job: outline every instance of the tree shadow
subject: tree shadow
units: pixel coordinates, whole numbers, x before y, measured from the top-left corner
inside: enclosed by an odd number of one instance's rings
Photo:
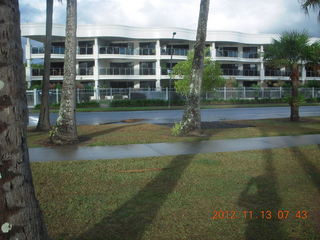
[[[306,155],[302,153],[299,147],[296,147],[292,148],[292,155],[297,158],[298,161],[300,165],[306,174],[308,176],[319,193],[320,195],[320,171],[315,164],[310,161]],[[320,213],[317,211],[313,211],[310,215],[310,216],[313,221],[314,229],[318,237],[320,234]],[[315,206],[319,206],[320,204],[320,200],[318,195],[318,197],[314,196]],[[320,146],[318,143],[318,147],[320,151]]]
[[[310,178],[314,185],[317,189],[320,194],[320,171],[315,164],[311,162],[305,154],[303,154],[299,148],[300,147],[294,147],[293,149],[292,147],[292,152],[293,156],[296,156],[300,165],[305,172]],[[317,145],[319,149],[320,151],[320,145]]]
[[[264,173],[261,175],[256,177],[252,177],[247,184],[246,188],[242,192],[238,200],[238,205],[245,208],[247,212],[245,216],[242,216],[245,217],[247,225],[245,233],[246,240],[281,240],[288,239],[287,233],[283,229],[277,216],[277,212],[281,209],[281,200],[278,193],[277,175],[273,163],[274,160],[272,150],[266,149],[268,150],[263,150],[265,164],[264,169]],[[267,211],[271,211],[271,220]],[[250,214],[252,211],[252,218]]]
[[[88,141],[96,137],[100,137],[98,136],[109,134],[115,131],[117,131],[121,129],[129,127],[139,125],[137,124],[117,124],[117,126],[116,126],[99,131],[98,131],[83,135],[80,136],[80,140],[81,142],[86,141]]]
[[[177,156],[152,180],[142,189],[108,216],[107,216],[90,229],[76,238],[78,240],[90,239],[95,240],[103,239],[104,240],[122,240],[127,239],[134,240],[138,240],[142,238],[145,231],[152,223],[158,212],[170,193],[174,190],[181,176],[192,160],[194,155],[185,155],[181,156]]]

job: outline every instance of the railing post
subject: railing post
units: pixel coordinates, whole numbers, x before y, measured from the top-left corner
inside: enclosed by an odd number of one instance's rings
[[[227,100],[227,90],[225,86],[224,89],[224,100]]]
[[[313,86],[312,89],[312,98],[315,98],[315,90]]]
[[[128,97],[129,101],[131,98],[131,88],[129,86]]]
[[[264,97],[264,88],[262,86],[261,91],[261,96],[263,100]]]
[[[60,89],[56,88],[56,102],[58,105],[59,101],[59,90]]]
[[[282,87],[280,85],[279,90],[279,96],[281,100],[282,97]]]
[[[167,97],[169,96],[168,93],[168,88],[166,88],[166,100],[167,102],[169,98]]]
[[[113,95],[112,88],[110,88],[110,99],[113,100],[113,96],[111,95]]]
[[[76,93],[77,91],[77,103],[80,103],[79,88],[78,87]]]
[[[37,89],[35,89],[33,90],[34,100],[34,106],[38,105],[37,104]]]
[[[246,96],[246,89],[244,85],[243,90],[243,97],[245,100]]]
[[[100,94],[99,87],[98,86],[94,88],[95,94],[95,100],[98,100],[96,101],[100,100]]]

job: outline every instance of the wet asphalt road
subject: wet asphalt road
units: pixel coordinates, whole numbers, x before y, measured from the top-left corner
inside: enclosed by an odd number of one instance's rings
[[[144,122],[151,123],[171,123],[180,121],[184,110],[155,110],[153,111],[134,111],[112,112],[79,112],[76,116],[78,125],[95,125],[121,121],[128,119],[145,119]],[[235,120],[267,119],[270,118],[286,118],[290,116],[290,107],[262,107],[260,108],[239,108],[217,109],[205,109],[201,110],[202,121],[212,121]],[[304,117],[309,116],[320,116],[320,106],[304,106],[300,108],[300,116]],[[36,126],[38,119],[38,114],[32,114],[29,115],[29,126]],[[57,113],[52,113],[51,119],[53,125],[57,117]]]

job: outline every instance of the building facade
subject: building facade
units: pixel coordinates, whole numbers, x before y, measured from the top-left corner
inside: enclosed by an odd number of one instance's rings
[[[83,85],[87,85],[95,87],[120,88],[163,88],[168,87],[170,66],[187,59],[188,52],[193,48],[196,36],[196,30],[177,28],[148,28],[108,25],[101,26],[93,25],[79,25],[77,32],[78,47],[77,52],[77,81]],[[267,82],[288,81],[290,72],[285,69],[277,69],[269,67],[263,62],[264,47],[280,36],[273,34],[248,34],[236,32],[220,31],[207,31],[206,45],[209,49],[211,58],[220,63],[224,78],[238,81],[240,86],[249,86]],[[33,67],[35,62],[44,58],[44,51],[41,45],[44,41],[45,33],[45,24],[21,24],[22,37],[27,39],[25,48],[26,66],[26,79],[29,86],[35,81],[42,81],[42,69]],[[53,25],[53,31],[51,73],[50,82],[63,82],[65,25]],[[304,82],[310,80],[320,80],[320,72],[302,63],[300,80]],[[312,41],[320,40],[312,37]],[[39,43],[34,44],[34,40]]]

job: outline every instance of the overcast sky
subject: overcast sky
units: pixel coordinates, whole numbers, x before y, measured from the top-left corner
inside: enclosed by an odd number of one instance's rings
[[[298,0],[211,0],[208,23],[208,30],[229,30],[250,33],[280,33],[286,30],[307,30],[313,36],[320,37],[320,24],[317,20],[317,15],[315,11],[311,11],[309,16],[305,15],[301,8]],[[169,26],[196,29],[200,0],[78,0],[78,24],[113,24],[133,26],[149,26],[164,27]],[[20,0],[21,22],[25,23],[30,22],[45,23],[45,6],[46,0]],[[54,23],[65,24],[65,16],[66,0],[61,5],[58,0],[54,0]]]

